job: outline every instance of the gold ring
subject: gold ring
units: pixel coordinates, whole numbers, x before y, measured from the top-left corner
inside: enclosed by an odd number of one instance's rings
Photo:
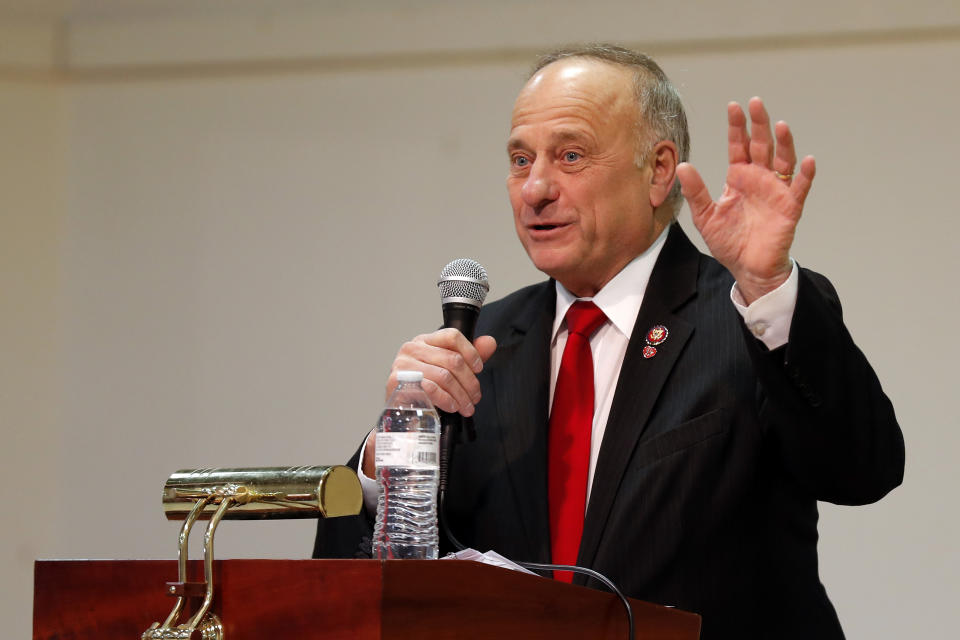
[[[776,177],[780,179],[785,181],[789,181],[793,178],[794,174],[794,173],[785,174],[781,173],[780,172],[775,170],[774,172]]]

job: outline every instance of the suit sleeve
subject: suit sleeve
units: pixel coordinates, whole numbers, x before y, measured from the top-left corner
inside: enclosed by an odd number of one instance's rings
[[[904,441],[891,402],[884,393],[875,373],[845,327],[837,293],[827,279],[803,268],[799,277],[797,300],[787,345],[770,352],[744,328],[745,337],[759,380],[760,417],[774,446],[778,449],[787,473],[818,500],[850,505],[874,503],[902,482],[904,466]]]

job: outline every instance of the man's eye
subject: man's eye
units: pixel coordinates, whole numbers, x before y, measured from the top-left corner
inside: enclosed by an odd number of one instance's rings
[[[529,159],[523,156],[516,156],[513,161],[515,166],[520,167],[526,167],[529,163]]]
[[[575,162],[581,158],[581,156],[579,153],[572,151],[568,151],[563,155],[565,162]]]

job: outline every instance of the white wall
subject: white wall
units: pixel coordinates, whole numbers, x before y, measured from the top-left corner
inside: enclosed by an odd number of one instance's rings
[[[774,115],[792,124],[801,153],[815,153],[819,170],[795,246],[798,261],[829,274],[843,296],[848,325],[881,377],[904,427],[908,458],[905,485],[875,507],[822,509],[821,573],[850,637],[946,636],[956,589],[958,521],[950,488],[956,487],[957,422],[950,410],[958,300],[948,276],[960,268],[952,240],[960,230],[950,180],[958,145],[960,10],[934,2],[845,5],[823,2],[753,15],[750,2],[657,10],[608,0],[605,13],[579,3],[463,4],[422,1],[359,8],[286,2],[269,11],[117,11],[70,16],[59,45],[64,64],[39,77],[20,60],[0,85],[3,188],[3,343],[2,388],[18,401],[0,407],[5,437],[3,481],[11,505],[28,470],[45,469],[32,484],[27,523],[4,533],[4,589],[27,634],[31,557],[173,557],[177,525],[163,521],[158,503],[162,482],[177,467],[331,463],[345,458],[377,417],[386,370],[401,340],[440,324],[434,280],[446,261],[465,254],[489,268],[494,299],[538,278],[513,235],[503,182],[510,105],[536,50],[564,40],[616,39],[651,50],[682,90],[691,118],[694,161],[712,186],[721,184],[724,168],[725,102],[762,94]],[[312,543],[311,522],[226,523],[217,538],[220,556],[307,557]],[[28,268],[41,275],[27,282],[15,274]]]

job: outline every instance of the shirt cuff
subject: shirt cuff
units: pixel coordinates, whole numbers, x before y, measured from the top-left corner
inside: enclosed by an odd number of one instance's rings
[[[794,310],[796,305],[798,288],[799,272],[796,262],[791,258],[792,270],[787,280],[776,289],[762,296],[747,306],[736,284],[732,287],[730,297],[751,333],[765,344],[770,351],[787,344]]]
[[[367,512],[372,515],[376,513],[378,500],[379,488],[376,479],[367,477],[363,471],[363,462],[368,439],[369,435],[364,441],[360,454],[357,471],[362,491],[364,505]]]

